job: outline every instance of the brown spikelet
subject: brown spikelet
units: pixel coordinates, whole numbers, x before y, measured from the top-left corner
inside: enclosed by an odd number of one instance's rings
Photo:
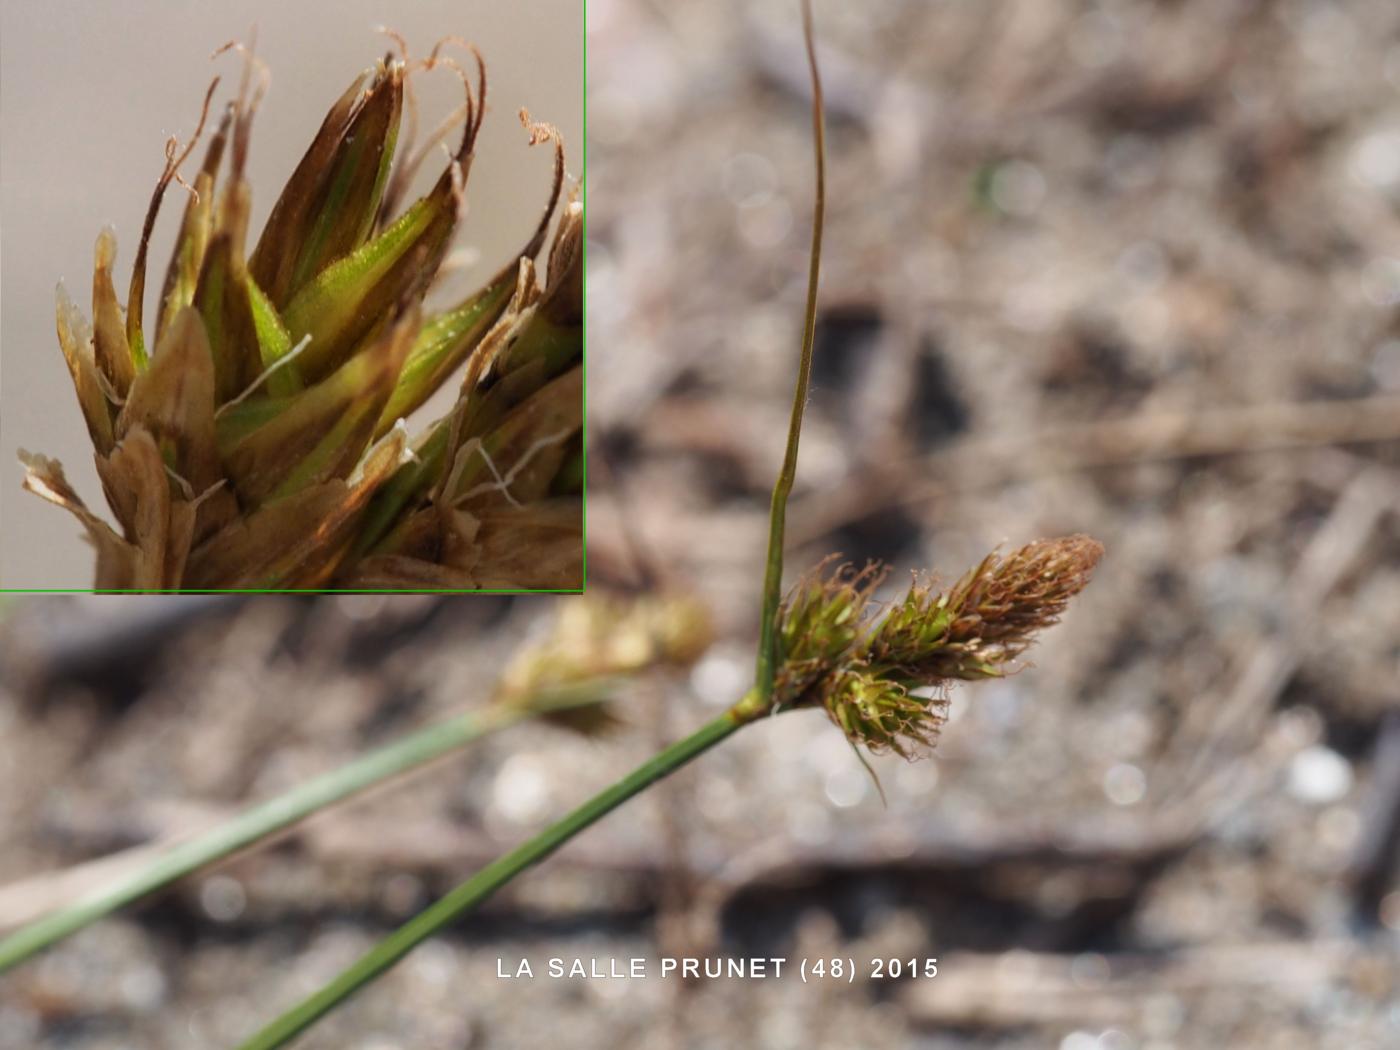
[[[915,582],[904,601],[891,610],[871,637],[868,656],[873,662],[898,667],[930,683],[946,679],[973,679],[1003,675],[1010,663],[1033,643],[1035,633],[1056,623],[1072,597],[1086,586],[1103,552],[1102,544],[1085,535],[1035,541],[1003,557],[994,552],[942,594],[926,584]]]

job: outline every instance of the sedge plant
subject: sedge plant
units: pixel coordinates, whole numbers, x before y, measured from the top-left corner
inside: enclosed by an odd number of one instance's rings
[[[629,597],[593,592],[560,608],[551,629],[539,640],[523,647],[506,667],[485,704],[417,730],[255,806],[199,834],[162,850],[155,858],[0,939],[0,974],[122,907],[148,897],[171,884],[269,840],[308,817],[433,764],[494,733],[535,717],[590,736],[615,726],[610,700],[632,678],[653,670],[687,668],[704,653],[714,635],[707,610],[692,597],[676,592]]]
[[[875,754],[891,752],[906,756],[934,746],[945,718],[948,688],[955,683],[1008,675],[1039,631],[1055,623],[1073,597],[1087,584],[1103,548],[1086,535],[1039,540],[1006,554],[993,552],[946,589],[917,578],[903,597],[879,611],[871,599],[884,574],[877,566],[858,570],[826,562],[808,574],[783,598],[784,514],[796,471],[799,441],[812,364],[825,190],[822,92],[815,51],[810,0],[802,0],[803,26],[812,85],[816,192],[805,321],[785,457],[773,493],[754,686],[721,715],[664,750],[525,843],[491,863],[381,941],[338,976],[247,1039],[240,1050],[272,1050],[285,1045],[425,941],[482,903],[493,893],[623,803],[755,721],[793,710],[822,709],[853,745]]]
[[[173,138],[145,217],[124,305],[114,286],[115,236],[109,228],[97,237],[90,322],[60,284],[56,309],[58,340],[75,388],[115,527],[87,507],[54,459],[22,452],[26,488],[76,515],[96,553],[97,590],[577,589],[582,587],[583,212],[576,193],[569,194],[552,237],[543,282],[537,263],[564,193],[564,153],[557,131],[520,113],[532,143],[554,143],[553,188],[532,236],[482,287],[444,309],[430,310],[424,300],[445,270],[486,110],[486,69],[473,48],[474,76],[444,50],[449,38],[423,60],[389,56],[358,75],[332,107],[279,195],[258,241],[247,247],[252,189],[245,174],[256,111],[268,81],[266,69],[246,48],[240,88],[221,114],[194,182],[152,319],[144,313],[148,249],[161,202],[207,122],[218,79],[206,94],[198,129],[184,148]],[[458,74],[466,98],[450,119],[415,150],[413,76],[436,67]],[[411,438],[406,418],[459,374],[459,395],[448,414]],[[401,209],[411,179],[441,144],[448,156],[431,190]],[[456,120],[463,125],[454,146],[444,146]]]

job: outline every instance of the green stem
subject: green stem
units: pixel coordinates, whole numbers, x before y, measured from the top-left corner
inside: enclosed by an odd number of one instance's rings
[[[824,107],[821,83],[816,58],[810,0],[804,0],[802,9],[804,34],[813,92],[813,120],[816,186],[804,328],[798,374],[783,464],[773,490],[756,670],[756,684],[760,698],[765,702],[772,697],[778,656],[776,649],[777,620],[781,596],[786,504],[794,483],[804,410],[809,393],[812,364],[825,201]]]
[[[424,765],[487,734],[541,712],[538,707],[499,705],[430,726],[268,801],[187,842],[177,845],[149,866],[100,889],[92,895],[18,930],[0,943],[0,972],[119,908],[141,898],[202,867],[254,843],[327,806],[403,772]],[[549,710],[597,701],[597,695],[557,699],[548,705]]]
[[[543,859],[580,832],[658,780],[670,774],[736,731],[747,720],[731,710],[660,753],[524,844],[484,868],[384,939],[336,978],[243,1043],[238,1050],[271,1050],[286,1044],[351,995],[389,969],[415,947],[477,906],[504,884]]]

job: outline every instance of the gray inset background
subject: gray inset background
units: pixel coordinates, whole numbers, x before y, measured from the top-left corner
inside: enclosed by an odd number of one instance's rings
[[[328,108],[355,75],[391,46],[372,27],[387,23],[406,36],[415,55],[425,55],[444,34],[464,37],[480,47],[489,69],[488,115],[468,189],[469,212],[455,244],[479,251],[476,263],[449,280],[445,294],[465,293],[516,250],[535,224],[548,190],[550,163],[545,149],[529,149],[515,113],[522,107],[561,128],[573,176],[583,170],[583,5],[577,0],[425,0],[389,4],[372,0],[268,0],[218,5],[159,0],[137,3],[7,0],[0,9],[0,440],[0,585],[12,588],[86,587],[91,585],[92,554],[72,516],[20,490],[19,447],[57,457],[90,507],[106,514],[88,439],[54,331],[54,286],[60,278],[87,313],[94,240],[103,225],[114,224],[118,238],[117,285],[123,299],[143,217],[169,135],[190,136],[210,77],[222,74],[219,99],[235,89],[240,69],[236,55],[208,61],[215,47],[258,26],[258,54],[271,68],[273,80],[256,120],[249,165],[254,197],[251,242]],[[437,71],[417,77],[424,133],[461,100],[460,86],[448,71]],[[153,239],[147,289],[159,289],[185,195],[173,186]],[[427,164],[419,182],[426,186],[439,172]],[[185,169],[197,170],[198,148]]]

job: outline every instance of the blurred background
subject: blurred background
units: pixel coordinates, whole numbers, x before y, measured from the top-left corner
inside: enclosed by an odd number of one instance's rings
[[[328,110],[356,75],[394,46],[373,28],[384,24],[404,35],[415,57],[425,57],[441,36],[458,35],[476,43],[488,63],[488,113],[471,173],[467,215],[454,243],[476,260],[442,281],[435,294],[444,304],[458,300],[493,275],[531,235],[548,198],[553,164],[546,150],[530,149],[516,114],[521,107],[562,130],[571,175],[583,172],[582,12],[576,0],[524,0],[506,5],[477,0],[420,0],[391,4],[367,0],[261,1],[211,5],[171,0],[112,2],[5,0],[0,18],[0,232],[0,588],[84,588],[92,585],[94,556],[72,516],[19,489],[24,474],[16,455],[20,448],[57,458],[90,508],[107,515],[86,432],[55,332],[54,289],[60,278],[89,317],[94,243],[103,225],[114,225],[119,245],[115,277],[123,303],[148,201],[163,164],[166,138],[189,140],[211,77],[223,77],[213,113],[236,89],[242,69],[237,54],[209,60],[216,47],[257,30],[257,54],[269,65],[272,81],[257,116],[248,165],[253,195],[249,248]],[[152,315],[186,197],[177,184],[167,194],[150,250],[147,317]],[[416,78],[423,136],[461,102],[461,85],[448,69]],[[423,165],[413,193],[427,192],[443,168],[433,160]],[[410,425],[435,419],[450,406],[451,397],[425,405]],[[184,167],[191,180],[204,153],[201,144]]]
[[[695,989],[688,1025],[755,1033],[754,1045],[1097,1048],[1390,1046],[1399,1044],[1397,847],[1400,767],[1400,8],[1361,0],[1155,0],[835,3],[816,2],[829,123],[828,218],[813,396],[793,506],[789,576],[832,552],[893,564],[891,594],[917,566],[953,577],[995,545],[1082,530],[1108,548],[1094,582],[1015,678],[957,691],[952,722],[931,761],[877,763],[888,806],[820,717],[780,719],[727,750],[745,772],[724,784],[720,759],[693,774],[694,810],[731,825],[718,942],[781,954],[939,956],[938,978],[813,991],[771,982]],[[592,499],[593,572],[628,561],[609,514],[625,515],[659,564],[705,587],[735,641],[733,679],[745,675],[770,485],[777,471],[799,338],[812,196],[809,94],[795,1],[687,4],[594,0],[589,5],[591,425],[618,482]]]
[[[950,580],[996,545],[1085,530],[1108,547],[1095,581],[1014,678],[959,690],[935,757],[874,762],[886,800],[822,714],[798,713],[756,725],[591,830],[318,1027],[300,1045],[310,1047],[539,1047],[560,1036],[579,1047],[1142,1048],[1378,1048],[1400,1041],[1400,715],[1400,11],[1385,2],[816,2],[829,112],[829,208],[816,381],[792,511],[789,578],[831,553],[892,563],[890,595],[920,566]],[[18,971],[0,990],[0,1044],[80,1048],[222,1046],[329,978],[429,900],[735,698],[749,683],[769,490],[779,462],[798,344],[811,202],[810,102],[794,2],[589,0],[590,589],[664,585],[701,596],[714,611],[718,640],[689,673],[641,681],[619,698],[617,731],[588,741],[551,727],[522,727],[84,932]],[[11,603],[0,637],[0,823],[15,830],[0,857],[0,926],[78,893],[106,853],[146,849],[484,697],[509,652],[570,598],[335,598],[323,600],[117,599]],[[938,977],[846,983],[497,980],[496,960],[667,955],[825,957],[938,959]]]

